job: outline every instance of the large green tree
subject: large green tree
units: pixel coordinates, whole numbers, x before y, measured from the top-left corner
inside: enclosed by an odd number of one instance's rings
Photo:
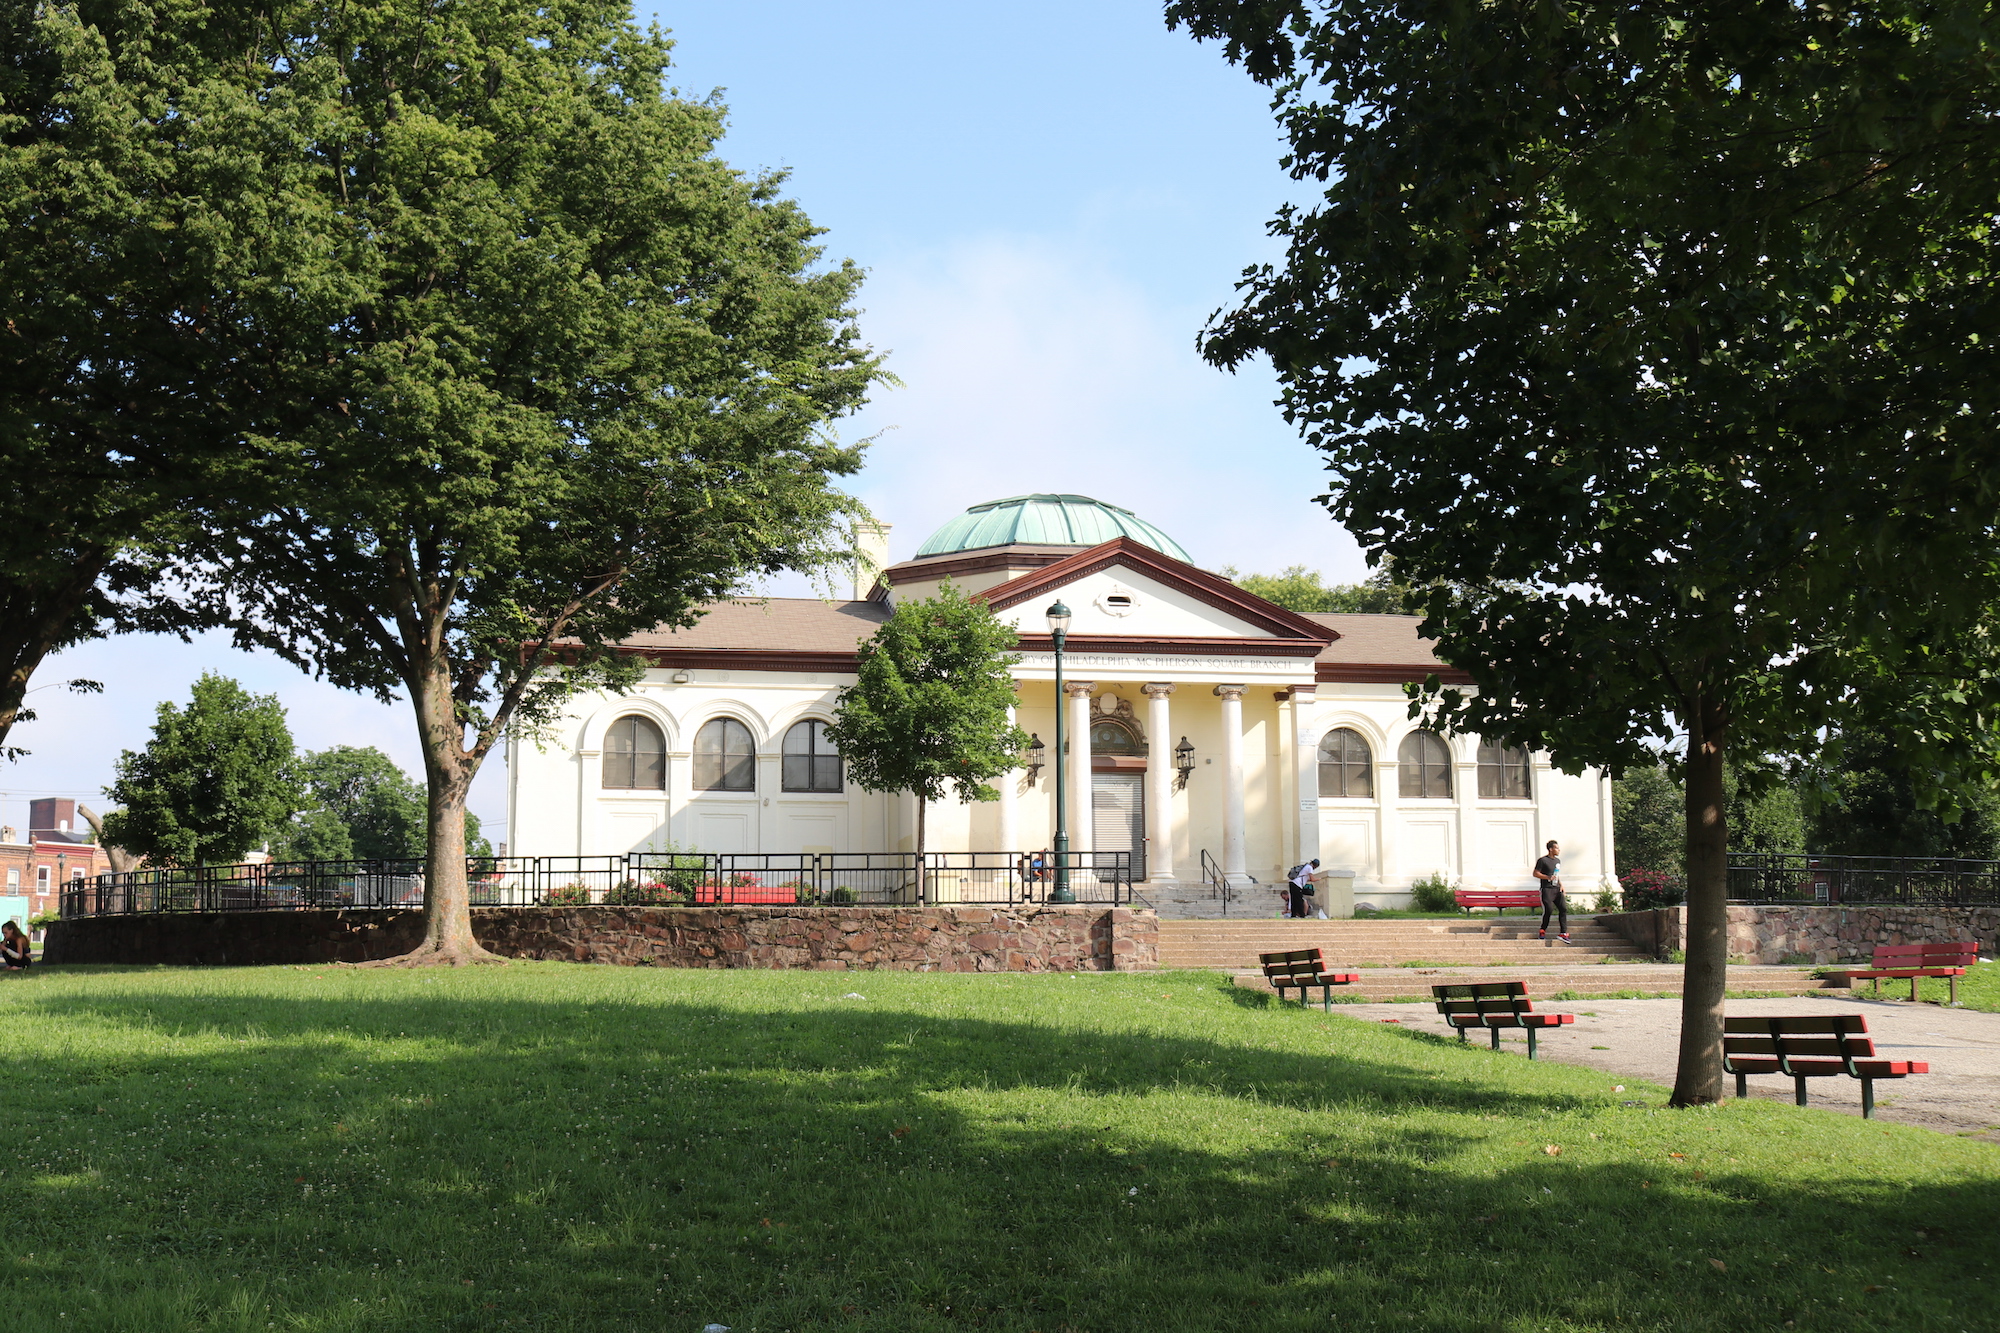
[[[169,702],[160,703],[151,739],[142,751],[123,751],[106,794],[120,806],[102,817],[102,838],[156,866],[186,867],[235,862],[273,836],[305,800],[295,773],[294,749],[284,710],[274,695],[252,695],[233,679],[204,672],[184,710]]]
[[[196,528],[199,505],[220,484],[213,467],[237,457],[243,424],[265,389],[283,340],[255,334],[294,302],[301,245],[317,234],[299,215],[314,205],[305,158],[286,151],[303,104],[245,60],[245,32],[261,25],[264,6],[212,6],[201,0],[83,0],[62,4],[0,0],[0,460],[10,483],[0,494],[0,754],[16,723],[33,720],[21,703],[46,656],[75,642],[119,629],[182,629],[194,622],[172,582],[152,576],[156,554]]]
[[[426,935],[411,962],[487,958],[470,933],[464,803],[475,773],[506,732],[548,724],[579,689],[627,687],[644,665],[616,646],[637,631],[687,623],[749,575],[844,562],[855,505],[833,485],[861,456],[829,435],[826,423],[860,404],[878,369],[852,325],[857,269],[822,264],[814,227],[770,177],[744,177],[714,155],[723,109],[678,98],[665,86],[669,42],[634,26],[623,0],[473,0],[443,8],[417,0],[361,0],[340,6],[266,5],[233,31],[242,65],[273,104],[308,104],[280,146],[307,164],[315,209],[300,223],[296,305],[270,332],[279,349],[264,412],[207,541],[184,546],[183,578],[212,590],[210,614],[344,686],[408,699],[416,714],[427,789]]]
[[[1817,800],[1809,819],[1812,851],[1841,855],[1987,859],[2000,858],[2000,789],[1988,784],[1967,792],[1949,820],[1921,800],[1922,788],[1907,769],[1899,745],[1881,730],[1862,728],[1844,736],[1837,769],[1821,762],[1812,772]]]
[[[1681,745],[1689,940],[1676,1105],[1720,1098],[1729,754],[1753,789],[1847,718],[1892,716],[1933,796],[1990,766],[1997,691],[1980,623],[1996,596],[1993,520],[2000,483],[2000,322],[1993,220],[2000,197],[2000,104],[1994,10],[1983,2],[1728,6],[1440,0],[1176,0],[1168,12],[1270,84],[1292,148],[1285,164],[1324,198],[1278,216],[1287,261],[1246,273],[1240,305],[1210,328],[1204,351],[1220,365],[1268,354],[1282,379],[1284,411],[1328,457],[1334,516],[1426,593],[1426,632],[1478,688],[1430,695],[1449,724],[1552,751],[1560,765],[1639,765],[1667,742]]]
[[[1234,584],[1272,603],[1297,612],[1407,614],[1411,590],[1397,580],[1388,569],[1378,569],[1360,584],[1326,584],[1321,574],[1301,566],[1289,566],[1276,575],[1240,574],[1231,567],[1222,571]]]
[[[294,771],[305,792],[303,807],[272,841],[272,856],[281,861],[422,859],[426,853],[428,819],[425,789],[382,752],[372,747],[337,746],[301,756]],[[477,816],[469,810],[465,814],[468,855],[490,856],[490,847],[480,832]]]
[[[990,782],[1018,766],[1029,736],[1007,717],[1017,698],[1011,671],[1018,634],[982,601],[969,600],[947,579],[934,597],[900,602],[878,632],[860,646],[856,684],[842,688],[828,736],[843,758],[849,780],[870,792],[911,793],[916,799],[915,849],[920,858],[926,850],[926,807],[952,793],[963,802],[985,802],[999,798]],[[917,887],[923,895],[921,860]]]

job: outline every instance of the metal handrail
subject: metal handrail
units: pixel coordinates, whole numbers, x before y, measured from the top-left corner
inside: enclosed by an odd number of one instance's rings
[[[1201,869],[1203,881],[1211,886],[1216,892],[1220,899],[1223,915],[1227,917],[1230,905],[1234,898],[1234,888],[1229,882],[1221,867],[1214,859],[1208,850],[1204,848],[1200,852]]]

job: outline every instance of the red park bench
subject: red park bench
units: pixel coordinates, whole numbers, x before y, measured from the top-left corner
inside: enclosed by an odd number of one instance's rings
[[[1358,973],[1330,973],[1326,971],[1321,949],[1316,947],[1309,949],[1262,953],[1260,958],[1265,978],[1283,1001],[1286,988],[1300,988],[1302,1008],[1308,1001],[1308,990],[1314,987],[1321,988],[1323,995],[1323,1007],[1330,1011],[1332,986],[1356,983],[1361,979]]]
[[[1459,906],[1468,911],[1475,908],[1487,908],[1504,909],[1510,907],[1539,908],[1541,904],[1540,888],[1514,889],[1471,889],[1459,888],[1454,890],[1454,896]]]
[[[1929,1073],[1928,1063],[1879,1059],[1862,1014],[1821,1016],[1758,1016],[1725,1018],[1724,1069],[1736,1077],[1737,1097],[1747,1097],[1746,1075],[1778,1073],[1795,1079],[1797,1106],[1808,1105],[1807,1078],[1845,1074],[1861,1081],[1863,1118],[1872,1118],[1874,1080]]]
[[[1574,1023],[1574,1015],[1567,1013],[1534,1012],[1524,982],[1512,982],[1434,984],[1432,988],[1438,1011],[1464,1042],[1468,1028],[1484,1028],[1490,1031],[1492,1049],[1499,1050],[1501,1028],[1518,1027],[1526,1032],[1529,1060],[1536,1059],[1536,1034],[1540,1030]]]
[[[1879,996],[1881,979],[1910,978],[1912,1003],[1918,999],[1919,978],[1942,977],[1949,979],[1950,1004],[1957,1005],[1957,980],[1977,961],[1978,945],[1973,942],[1930,942],[1918,944],[1877,946],[1869,969],[1848,971],[1845,976],[1846,984],[1851,987],[1856,980],[1873,980],[1875,994]]]

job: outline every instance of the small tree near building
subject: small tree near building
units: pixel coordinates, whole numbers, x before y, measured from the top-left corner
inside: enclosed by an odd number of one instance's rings
[[[303,756],[296,768],[307,802],[272,843],[273,858],[288,861],[347,860],[418,860],[426,855],[427,821],[426,791],[386,755],[372,747],[337,746]],[[490,856],[490,845],[481,834],[476,814],[465,812],[467,855]]]
[[[185,711],[168,702],[160,704],[152,738],[142,752],[124,751],[107,795],[121,806],[102,817],[102,838],[137,854],[154,866],[192,866],[234,862],[265,842],[304,802],[294,770],[294,749],[284,710],[274,695],[251,695],[232,679],[206,672],[194,687]]]
[[[860,646],[857,684],[842,689],[828,736],[845,760],[849,780],[870,792],[911,792],[917,799],[916,851],[919,856],[918,896],[926,896],[921,859],[926,849],[926,808],[950,792],[968,803],[998,799],[989,783],[1017,766],[1028,735],[1007,717],[1017,697],[1010,669],[1018,635],[983,602],[970,601],[948,580],[933,598],[903,602],[872,638]]]

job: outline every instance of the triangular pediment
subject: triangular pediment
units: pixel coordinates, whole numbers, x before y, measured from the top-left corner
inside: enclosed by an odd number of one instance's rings
[[[1333,630],[1258,597],[1221,578],[1122,536],[984,591],[983,599],[1022,634],[1025,647],[1047,636],[1045,609],[1059,599],[1072,610],[1070,636],[1081,640],[1224,641],[1244,648],[1262,641],[1285,655],[1297,655],[1310,646],[1314,653],[1340,636]]]

